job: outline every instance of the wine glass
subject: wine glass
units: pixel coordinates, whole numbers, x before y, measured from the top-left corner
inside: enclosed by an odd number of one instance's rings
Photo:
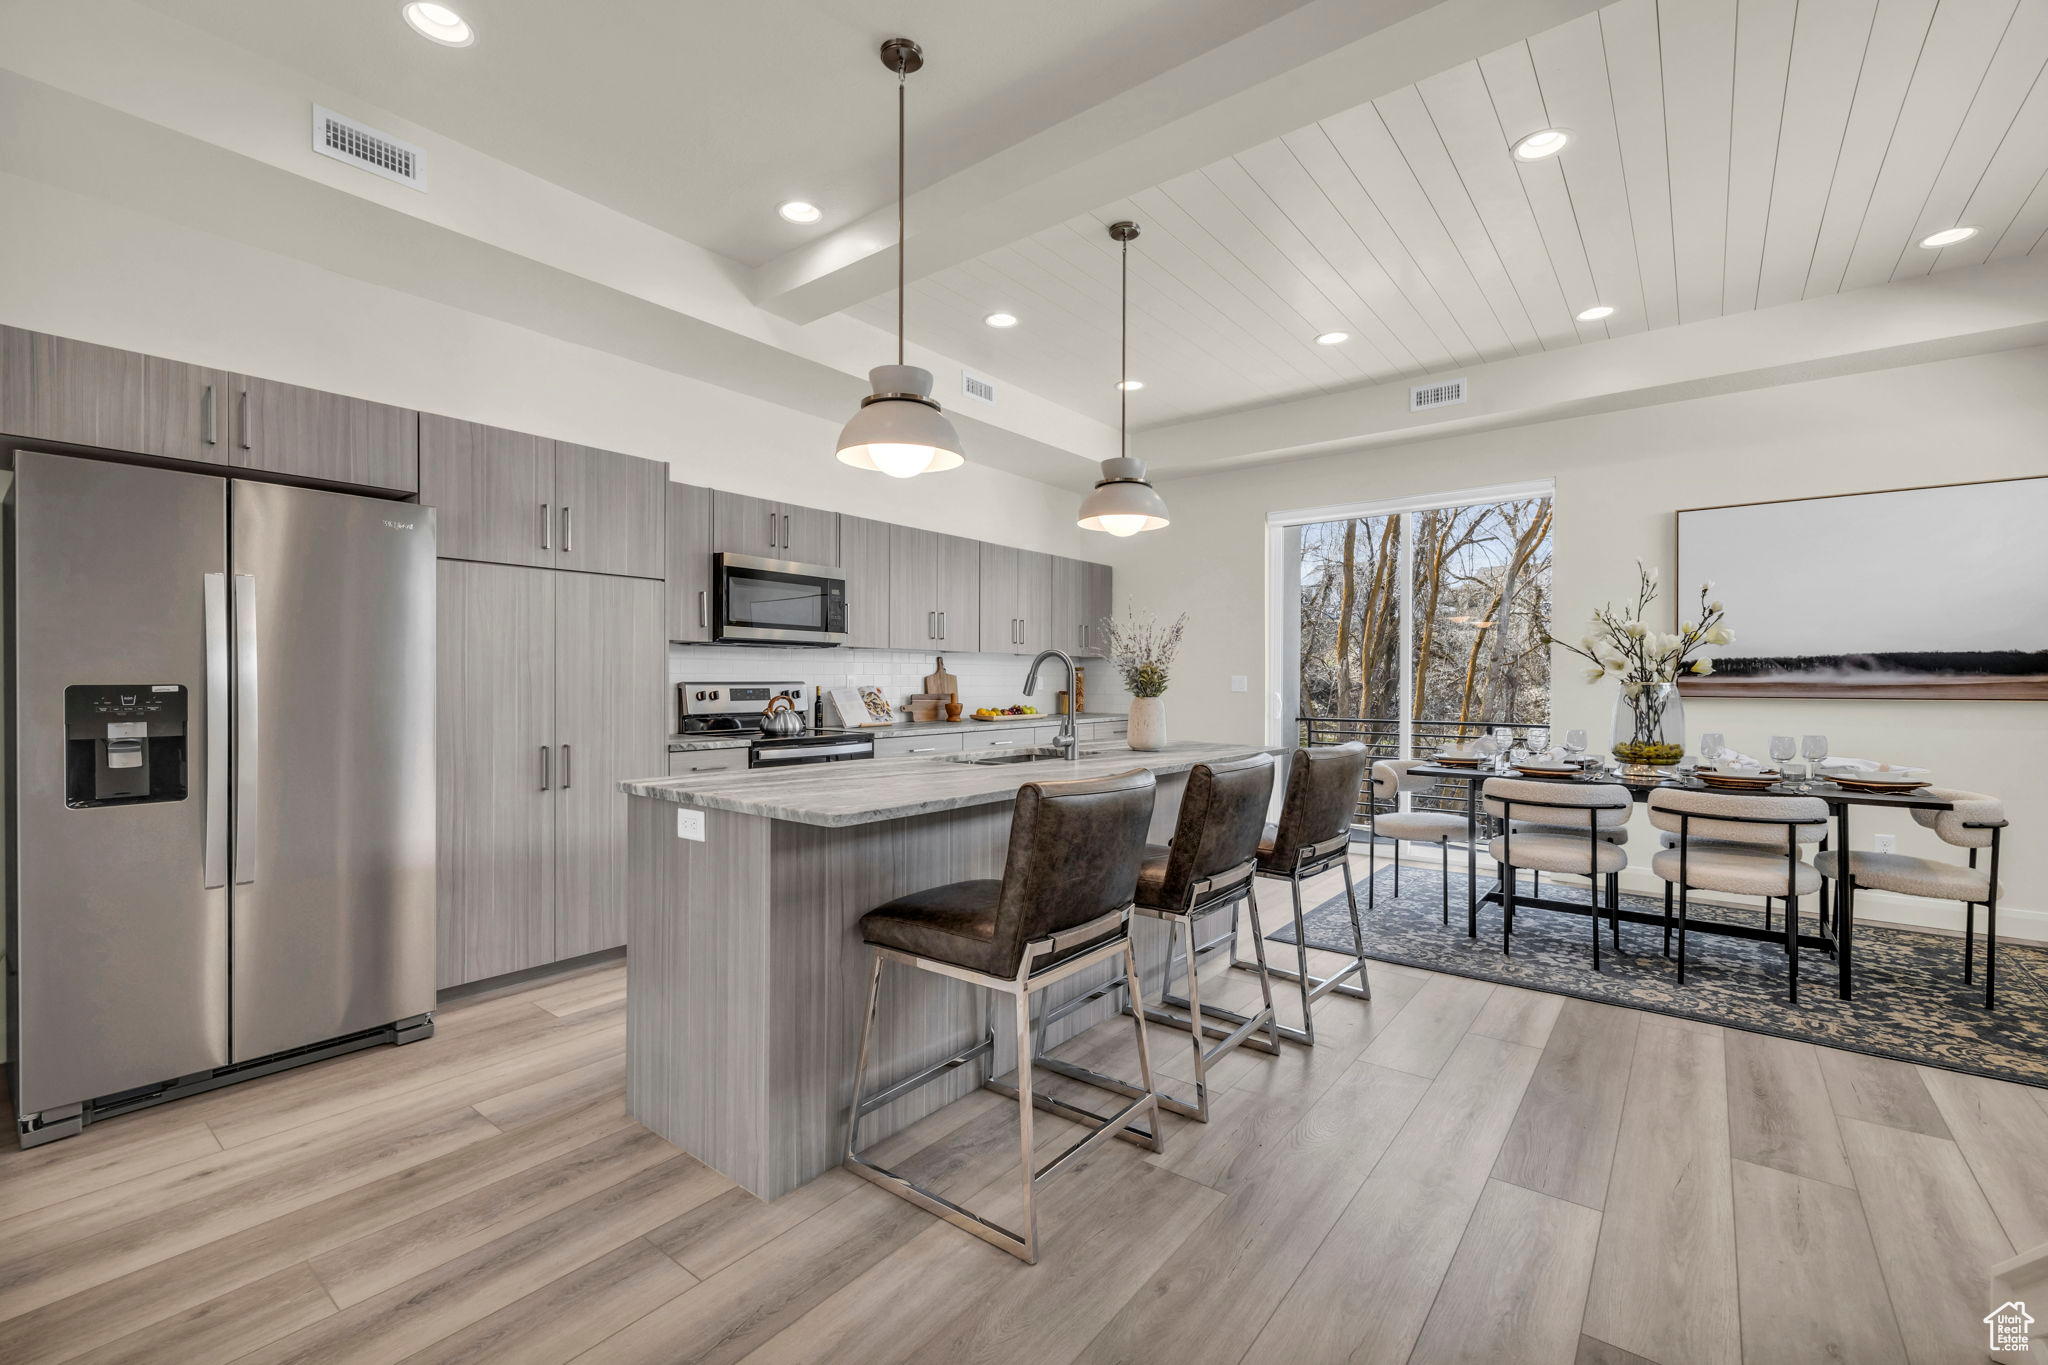
[[[1566,731],[1564,745],[1569,761],[1576,764],[1587,747],[1587,732],[1583,729],[1574,728]]]
[[[1783,776],[1790,776],[1787,766],[1797,753],[1796,742],[1791,736],[1773,735],[1769,742],[1769,753]]]
[[[1703,761],[1711,764],[1718,763],[1718,756],[1725,747],[1725,736],[1719,732],[1705,732],[1701,737],[1699,758]]]
[[[1807,760],[1809,778],[1817,781],[1821,779],[1821,766],[1828,754],[1829,744],[1826,735],[1809,734],[1802,737],[1801,746],[1802,756]]]

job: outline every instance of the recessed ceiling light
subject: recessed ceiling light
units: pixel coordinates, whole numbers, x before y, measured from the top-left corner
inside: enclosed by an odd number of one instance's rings
[[[1342,344],[1350,339],[1350,333],[1340,331],[1330,331],[1317,335],[1314,339],[1318,345],[1331,346]]]
[[[474,43],[476,34],[471,25],[452,9],[429,0],[416,0],[402,6],[402,18],[418,33],[434,42],[451,47],[465,47]]]
[[[815,223],[821,218],[822,212],[817,206],[806,201],[792,200],[778,205],[777,213],[788,222],[805,225]]]
[[[1513,145],[1513,154],[1519,160],[1537,160],[1552,156],[1563,150],[1570,140],[1570,133],[1560,129],[1543,129],[1525,136]]]
[[[983,319],[986,325],[993,328],[1005,329],[1017,326],[1018,320],[1014,315],[1004,312],[995,312],[988,315]]]
[[[1117,386],[1118,390],[1133,391],[1146,387],[1144,381],[1132,379],[1120,382]]]
[[[1922,248],[1937,249],[1969,239],[1977,234],[1978,229],[1970,226],[1959,226],[1934,233],[1922,239],[1919,243]]]
[[[1579,312],[1576,316],[1577,320],[1583,322],[1593,322],[1602,320],[1611,316],[1616,311],[1614,307],[1605,305],[1596,305]]]

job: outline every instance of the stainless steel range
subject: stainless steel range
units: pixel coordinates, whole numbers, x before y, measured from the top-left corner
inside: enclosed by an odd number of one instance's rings
[[[750,736],[749,767],[770,767],[874,758],[873,737],[854,731],[809,729],[804,701],[809,689],[801,682],[685,682],[677,684],[679,733],[685,737]],[[795,734],[773,735],[762,733],[760,724],[764,711],[782,697],[791,698],[805,727]],[[671,751],[680,751],[686,746],[672,743]]]

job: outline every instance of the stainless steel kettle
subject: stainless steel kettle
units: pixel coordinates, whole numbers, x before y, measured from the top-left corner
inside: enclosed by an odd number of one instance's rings
[[[806,728],[805,720],[794,698],[783,695],[775,698],[761,714],[759,725],[762,732],[770,736],[793,736],[803,733]]]

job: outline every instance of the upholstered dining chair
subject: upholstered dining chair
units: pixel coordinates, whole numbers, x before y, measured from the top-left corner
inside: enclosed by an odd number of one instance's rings
[[[1448,886],[1450,842],[1470,838],[1471,826],[1463,814],[1397,808],[1401,795],[1430,789],[1430,781],[1412,776],[1412,770],[1424,764],[1422,760],[1392,760],[1377,761],[1371,768],[1372,800],[1368,815],[1368,909],[1376,908],[1377,841],[1381,836],[1395,840],[1394,893],[1399,896],[1400,841],[1438,845],[1442,863],[1443,922],[1448,925],[1450,903]],[[1379,811],[1379,803],[1395,803],[1397,809]]]
[[[2007,822],[2002,801],[1995,797],[1958,789],[1928,788],[1922,794],[1950,803],[1950,810],[1912,809],[1915,822],[1931,830],[1946,844],[1968,850],[1968,861],[1965,865],[1901,854],[1854,851],[1847,856],[1852,888],[1878,890],[1918,897],[1962,902],[1965,910],[1963,977],[1966,984],[1973,981],[1975,908],[1982,904],[1987,911],[1984,972],[1986,1009],[1995,1006],[1996,917],[2001,833]],[[1814,862],[1824,878],[1841,876],[1841,858],[1833,851],[1821,853]],[[1987,865],[1979,866],[1979,854],[1988,849]]]
[[[1817,797],[1747,794],[1662,788],[1650,794],[1649,817],[1654,828],[1677,836],[1676,843],[1653,854],[1651,871],[1665,882],[1665,953],[1669,955],[1673,928],[1672,907],[1674,890],[1677,898],[1677,981],[1684,986],[1687,972],[1687,926],[1691,890],[1783,900],[1789,999],[1797,1003],[1799,900],[1821,889],[1821,874],[1803,857],[1806,847],[1823,841],[1829,813],[1826,803]]]
[[[1482,789],[1486,813],[1502,825],[1502,833],[1490,840],[1489,853],[1500,868],[1503,916],[1502,953],[1511,952],[1518,869],[1587,876],[1589,883],[1593,970],[1599,971],[1601,891],[1605,884],[1611,939],[1619,947],[1619,874],[1627,865],[1627,851],[1611,835],[1624,831],[1633,809],[1633,797],[1626,786],[1608,783],[1587,784],[1500,777],[1487,779]]]

